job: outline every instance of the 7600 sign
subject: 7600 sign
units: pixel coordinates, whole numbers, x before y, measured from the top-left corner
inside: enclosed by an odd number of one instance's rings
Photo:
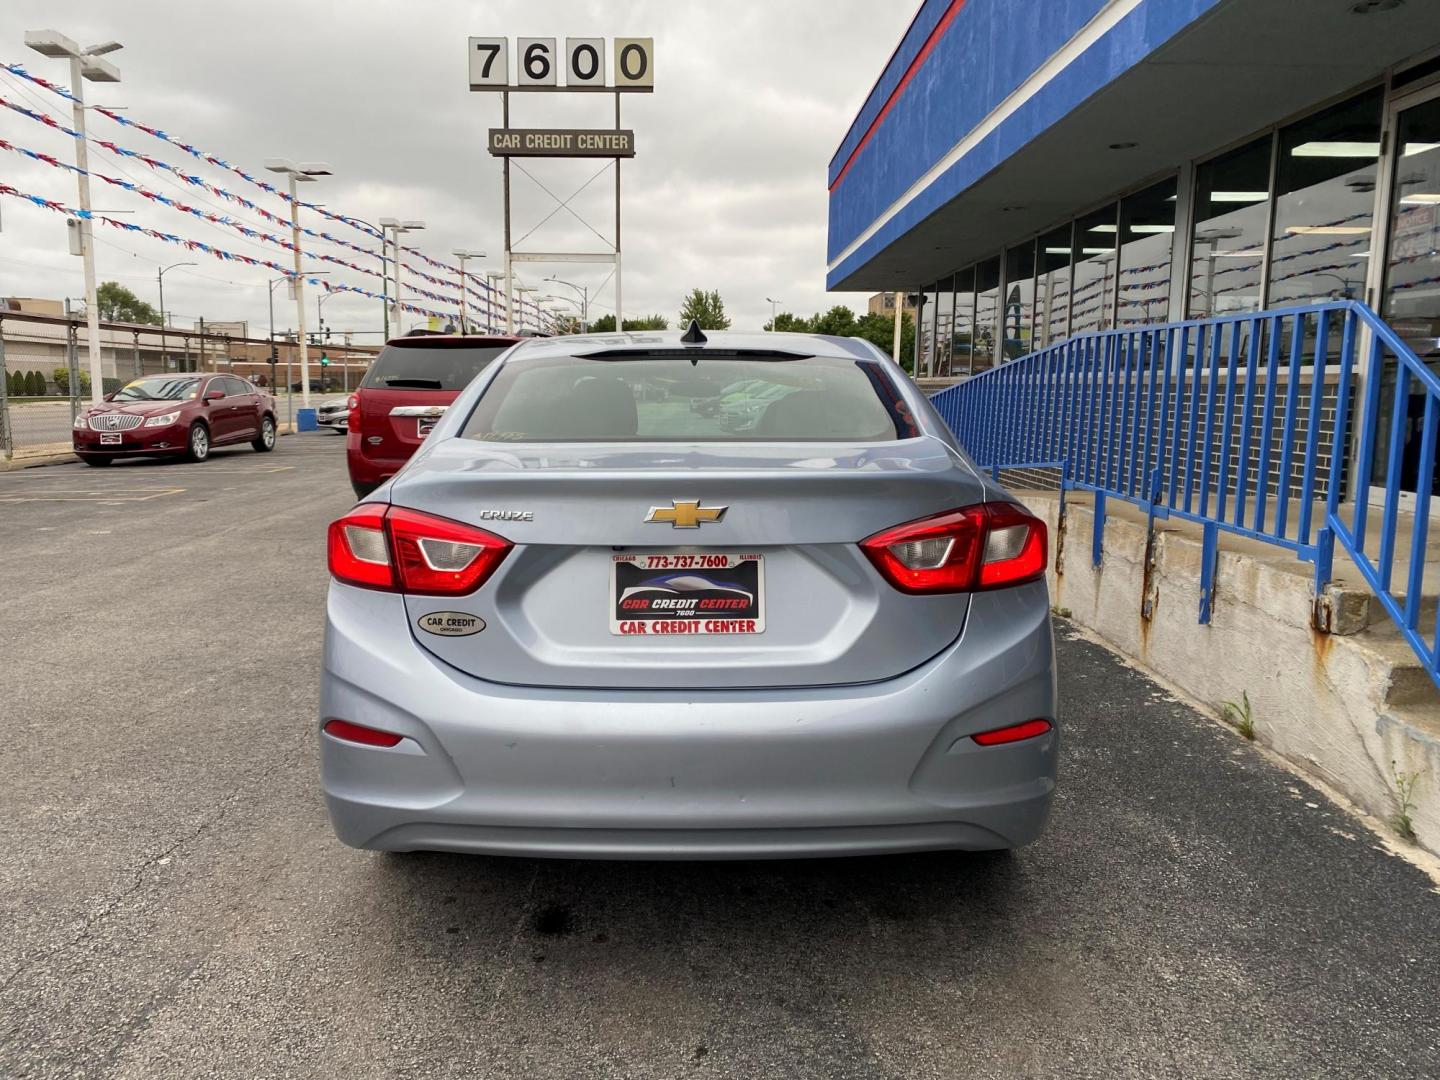
[[[654,90],[653,38],[620,38],[612,40],[610,54],[613,85],[607,84],[605,38],[565,38],[563,53],[557,48],[557,38],[516,38],[515,81],[511,83],[509,39],[504,37],[472,37],[468,39],[469,57],[469,84],[471,90],[579,90],[648,92]],[[559,80],[562,69],[564,74],[563,86]]]

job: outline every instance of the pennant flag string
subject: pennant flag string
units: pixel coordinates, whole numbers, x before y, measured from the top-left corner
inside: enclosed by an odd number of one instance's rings
[[[286,192],[216,155],[210,154],[172,136],[161,129],[146,125],[105,107],[93,106],[94,111],[126,127],[132,127],[181,150],[197,159],[234,174],[288,203],[292,197]],[[76,98],[65,88],[31,73],[20,64],[3,64],[3,69],[74,103]],[[373,238],[384,239],[374,229],[358,221],[333,212],[322,206],[296,199],[298,206],[312,210],[326,219],[343,223]],[[457,267],[432,258],[414,249],[401,248],[433,268],[443,270],[452,275],[460,274]],[[336,243],[345,242],[326,237]]]
[[[137,160],[153,170],[163,170],[191,187],[201,188],[225,200],[239,205],[277,226],[291,227],[289,217],[276,214],[243,197],[161,160],[106,140],[90,137],[87,141],[115,156]],[[79,133],[45,114],[0,97],[0,105],[75,139],[83,138]],[[382,253],[323,232],[301,226],[300,233],[388,262],[388,257]],[[14,65],[1,65],[5,69],[73,101],[73,97],[64,89],[28,73]],[[312,209],[330,219],[342,221],[372,237],[375,232],[357,221],[327,211],[317,205],[299,201],[298,206]],[[435,277],[407,262],[399,259],[399,265],[416,277],[445,288],[456,288],[455,281]],[[482,302],[501,292],[481,279],[472,279],[482,292],[471,286],[471,277],[466,275],[466,292]],[[456,277],[460,276],[457,268],[431,258],[412,248],[402,247],[403,251],[434,267],[445,270]],[[155,130],[96,106],[101,112],[125,124],[153,134]],[[196,154],[201,159],[237,172],[234,168],[207,155]],[[255,180],[258,184],[288,200],[288,195],[261,181]],[[167,138],[167,142],[186,150],[184,145]]]
[[[72,208],[60,202],[17,190],[13,186],[0,182],[0,194],[26,201],[34,205],[77,219],[86,219],[102,223],[129,233],[142,235],[210,255],[219,259],[272,270],[292,279],[297,276],[294,271],[275,262],[229,251],[210,244],[88,211]],[[386,298],[382,294],[354,286],[331,283],[302,273],[299,277],[308,283],[316,285],[328,292],[345,292],[395,303],[395,298]],[[406,311],[439,318],[448,318],[445,313],[401,301],[399,306]]]

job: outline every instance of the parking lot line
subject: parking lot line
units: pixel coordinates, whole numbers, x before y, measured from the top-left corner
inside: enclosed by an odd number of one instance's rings
[[[166,488],[129,488],[47,489],[9,492],[0,492],[0,503],[38,502],[141,502],[186,492],[186,487]]]

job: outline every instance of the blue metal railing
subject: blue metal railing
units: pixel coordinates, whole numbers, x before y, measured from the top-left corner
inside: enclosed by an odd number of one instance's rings
[[[1174,516],[1199,523],[1204,537],[1200,619],[1207,623],[1219,533],[1229,532],[1286,548],[1313,565],[1317,599],[1330,579],[1337,540],[1438,685],[1440,676],[1440,615],[1421,625],[1427,533],[1440,423],[1440,379],[1383,320],[1354,300],[1334,302],[1081,335],[1015,360],[933,395],[935,406],[979,465],[998,470],[1052,462],[1064,489],[1093,491],[1096,500],[1094,558],[1100,562],[1106,497],[1124,498],[1157,518]],[[1407,538],[1399,530],[1402,504],[1414,511]]]

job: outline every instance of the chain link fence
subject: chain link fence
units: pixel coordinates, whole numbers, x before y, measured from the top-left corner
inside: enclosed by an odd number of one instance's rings
[[[88,330],[83,317],[0,311],[0,450],[5,460],[68,451],[74,417],[91,403]],[[282,427],[293,420],[300,403],[300,348],[295,341],[249,337],[200,329],[162,328],[135,324],[100,322],[99,339],[105,393],[112,392],[136,377],[174,372],[215,372],[242,376],[276,394]],[[361,380],[379,346],[329,344],[308,346],[311,395],[345,394]]]

